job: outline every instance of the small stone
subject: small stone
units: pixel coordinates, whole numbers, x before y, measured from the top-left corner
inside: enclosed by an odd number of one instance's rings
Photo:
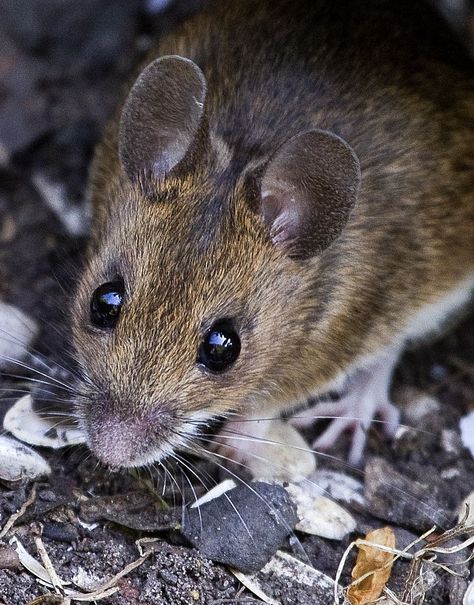
[[[299,481],[312,474],[316,468],[316,458],[308,444],[297,430],[285,421],[275,419],[270,424],[260,441],[251,445],[253,455],[249,456],[247,463],[248,468],[255,480],[268,481]]]
[[[425,468],[423,478],[419,477],[415,480],[397,470],[382,458],[374,457],[367,461],[365,471],[365,495],[367,503],[367,508],[372,514],[385,521],[413,529],[418,532],[422,529],[428,529],[434,524],[443,527],[450,518],[450,512],[445,508],[445,504],[437,499],[438,493],[442,490],[438,490],[437,481],[443,481],[433,470]]]
[[[461,605],[474,605],[474,579],[473,579],[468,586],[463,599],[463,604]]]
[[[461,419],[460,422],[461,437],[463,445],[468,449],[474,458],[474,410],[473,410]]]
[[[293,530],[297,522],[296,507],[283,487],[259,482],[248,484],[241,484],[221,496],[195,508],[186,510],[182,532],[189,542],[199,550],[201,554],[215,561],[229,565],[247,573],[260,569],[284,543],[287,537]]]
[[[284,552],[278,551],[259,573],[247,575],[237,572],[233,573],[247,589],[264,602],[270,605],[279,605],[283,603],[310,603],[314,604],[333,603],[335,589],[334,580],[325,574],[307,564]],[[297,600],[281,601],[274,598],[287,593],[290,587],[292,595],[297,592]],[[338,589],[338,594],[342,603],[342,590]]]
[[[311,493],[324,495],[340,502],[344,502],[348,504],[356,503],[363,507],[365,503],[363,495],[364,486],[361,482],[350,476],[338,471],[323,469],[325,470],[319,470],[312,474],[304,483],[306,489],[311,489]]]
[[[10,432],[18,439],[31,445],[46,447],[50,447],[56,449],[72,445],[80,444],[85,442],[85,436],[83,432],[71,424],[67,425],[63,418],[58,419],[53,417],[46,418],[42,416],[34,409],[32,395],[25,395],[17,401],[13,405],[8,411],[5,416],[3,424],[4,429]]]
[[[168,584],[172,586],[176,586],[178,582],[178,578],[176,575],[169,571],[165,569],[162,570],[158,572],[163,581],[167,584]]]
[[[23,444],[16,440],[6,436],[0,436],[0,479],[13,482],[23,480],[31,480],[51,474],[51,469],[48,463],[37,453]]]
[[[94,591],[100,586],[103,581],[99,576],[90,571],[80,567],[73,576],[72,579],[73,584],[79,588],[85,591]]]
[[[460,469],[455,467],[449,467],[447,468],[442,470],[440,474],[441,478],[445,480],[450,480],[459,477],[461,473]]]
[[[158,505],[156,499],[149,494],[141,492],[128,492],[114,496],[93,497],[82,502],[80,511],[81,521],[89,523],[104,519],[135,530],[149,532],[175,530],[181,518],[181,508],[165,508]]]
[[[43,526],[43,530],[42,534],[45,538],[56,541],[61,542],[73,542],[79,538],[79,535],[77,530],[72,524],[66,523],[45,522]]]
[[[457,458],[461,453],[462,446],[463,446],[461,438],[458,432],[453,430],[443,429],[441,435],[441,444],[445,452],[452,454]]]
[[[403,414],[405,418],[411,425],[418,426],[423,419],[428,415],[437,412],[440,408],[440,404],[437,399],[412,387],[406,387],[397,392],[397,401],[399,401],[403,404]]]
[[[20,561],[17,552],[12,548],[8,546],[0,546],[0,569],[14,569],[20,566]]]
[[[307,492],[301,485],[289,484],[286,488],[288,492],[297,506],[297,513],[300,520],[296,526],[296,530],[309,534],[335,540],[341,540],[348,534],[352,532],[356,529],[357,524],[354,518],[344,509],[340,505],[321,495],[315,496]]]

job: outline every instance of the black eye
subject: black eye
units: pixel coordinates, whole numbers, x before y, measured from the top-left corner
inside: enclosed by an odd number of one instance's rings
[[[220,320],[214,324],[205,336],[203,341],[200,345],[198,353],[198,363],[200,363],[213,372],[221,372],[225,370],[236,361],[240,353],[241,347],[240,339],[235,329],[230,321],[226,320]]]
[[[90,303],[90,319],[92,324],[100,328],[113,328],[118,320],[123,301],[124,289],[123,281],[117,280],[110,282],[104,283],[93,292]]]

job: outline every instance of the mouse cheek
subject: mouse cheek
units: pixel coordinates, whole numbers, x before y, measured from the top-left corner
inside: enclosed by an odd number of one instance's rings
[[[173,423],[172,413],[164,409],[141,410],[134,414],[120,412],[112,408],[115,406],[101,404],[88,414],[86,425],[88,446],[102,463],[114,469],[139,466],[159,460],[162,456],[167,443],[171,436],[171,427]]]

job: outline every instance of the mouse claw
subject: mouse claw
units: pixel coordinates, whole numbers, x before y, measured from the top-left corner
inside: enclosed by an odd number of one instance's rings
[[[388,399],[382,400],[375,400],[371,397],[363,397],[357,400],[349,394],[338,402],[334,402],[331,415],[340,417],[335,418],[325,432],[312,443],[314,449],[324,451],[330,449],[340,435],[348,429],[353,430],[352,442],[348,460],[350,464],[357,465],[361,462],[366,441],[368,428],[377,414],[384,423],[384,431],[389,437],[393,435],[399,423],[399,411]],[[319,415],[318,405],[312,412]],[[326,407],[325,416],[329,415],[329,411]]]
[[[315,450],[324,451],[330,449],[335,443],[339,436],[347,430],[353,430],[352,442],[348,458],[349,463],[353,465],[359,465],[362,459],[367,436],[367,431],[376,415],[383,421],[384,433],[389,436],[393,436],[399,424],[399,410],[390,402],[388,394],[392,366],[386,365],[380,365],[379,371],[370,372],[364,369],[356,372],[348,382],[347,387],[348,391],[338,401],[319,403],[300,414],[290,421],[294,426],[307,426],[323,419],[334,418],[330,425],[312,444]]]

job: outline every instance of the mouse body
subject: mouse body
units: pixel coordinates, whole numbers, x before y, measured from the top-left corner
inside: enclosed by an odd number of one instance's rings
[[[333,389],[340,393],[340,400],[309,411],[308,415],[340,415],[314,445],[326,449],[349,424],[356,424],[350,460],[357,463],[362,455],[366,425],[379,413],[393,431],[399,417],[388,396],[392,371],[406,342],[439,328],[446,318],[466,304],[474,285],[474,65],[439,17],[421,1],[241,0],[214,4],[160,40],[127,93],[94,156],[89,185],[94,220],[88,253],[73,305],[71,331],[82,378],[75,407],[91,449],[102,462],[115,468],[154,463],[191,444],[213,419],[233,414],[229,427],[256,439],[228,442],[227,454],[242,461],[256,453],[269,424],[260,419],[277,417],[309,398]]]

